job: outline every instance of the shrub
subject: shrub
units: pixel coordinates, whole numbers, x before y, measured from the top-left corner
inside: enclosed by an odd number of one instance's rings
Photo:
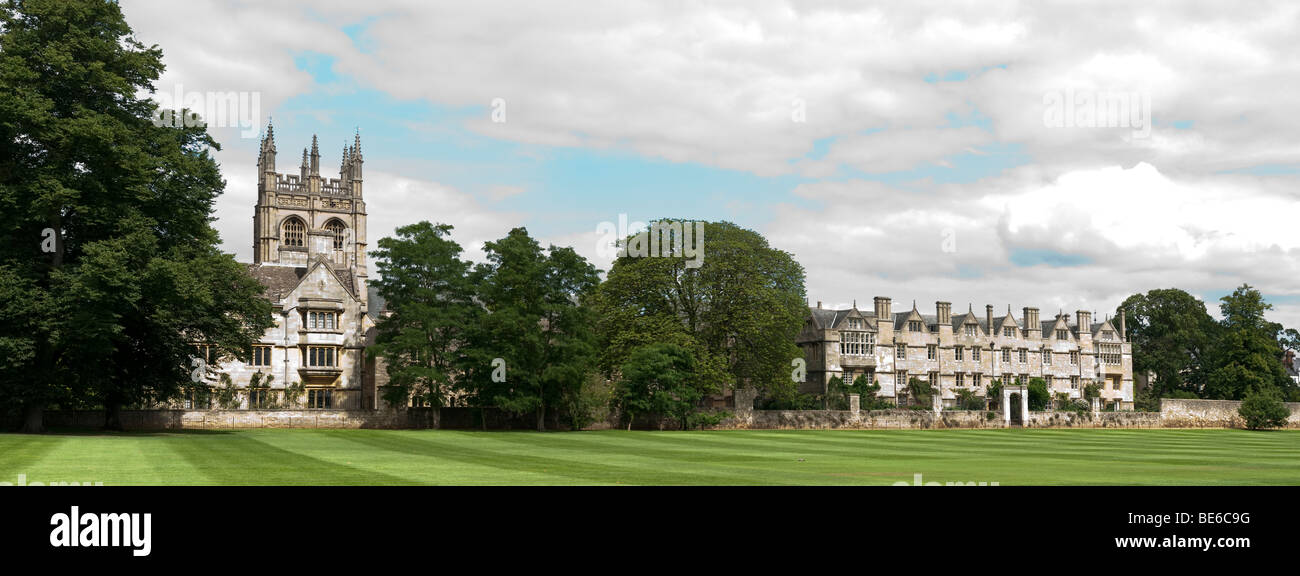
[[[956,408],[962,410],[969,410],[976,411],[985,409],[985,399],[981,396],[977,395],[973,390],[965,389],[958,389],[956,392]]]
[[[1036,377],[1030,379],[1027,385],[1027,392],[1029,408],[1032,411],[1041,411],[1046,409],[1050,401],[1051,397],[1047,384],[1043,379]]]
[[[733,412],[725,411],[701,411],[690,414],[688,417],[687,427],[703,429],[716,427],[723,421],[734,416]]]
[[[1270,390],[1266,391],[1256,391],[1247,396],[1239,408],[1238,412],[1245,421],[1247,428],[1254,430],[1281,427],[1285,425],[1290,412],[1276,392]]]
[[[907,388],[913,405],[928,408],[931,404],[933,395],[935,392],[933,386],[927,382],[914,377],[909,379]]]
[[[849,402],[847,395],[849,392],[848,387],[844,385],[843,381],[840,377],[836,376],[828,380],[827,385],[826,408],[830,410],[849,410]]]

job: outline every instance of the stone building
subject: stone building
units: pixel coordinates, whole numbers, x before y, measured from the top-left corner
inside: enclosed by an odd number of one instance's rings
[[[982,317],[968,307],[968,312],[954,315],[949,302],[935,302],[935,314],[921,314],[914,304],[908,312],[893,312],[890,297],[876,297],[873,310],[862,312],[855,306],[838,310],[823,309],[820,302],[811,311],[796,342],[802,348],[807,368],[803,392],[824,393],[831,378],[838,376],[848,383],[864,373],[880,386],[879,396],[896,401],[906,398],[908,380],[913,377],[933,384],[941,393],[945,405],[954,405],[957,390],[968,389],[982,395],[995,379],[1010,384],[1037,377],[1046,380],[1052,393],[1062,392],[1079,399],[1086,384],[1099,384],[1103,406],[1124,409],[1133,409],[1132,345],[1125,338],[1125,316],[1118,317],[1118,330],[1109,319],[1095,323],[1090,312],[1078,311],[1072,320],[1066,313],[1041,321],[1038,308],[1024,307],[1018,319],[1008,306],[1007,314],[995,317],[993,305],[986,306]]]
[[[285,174],[276,172],[277,153],[273,128],[269,124],[258,156],[257,197],[253,218],[253,263],[248,265],[250,274],[265,287],[264,295],[272,304],[275,323],[244,358],[209,359],[240,389],[240,408],[270,407],[352,409],[377,407],[376,380],[385,374],[365,357],[365,346],[373,341],[376,311],[369,306],[366,253],[366,207],[363,194],[363,158],[359,133],[343,150],[338,179],[321,177],[318,143],[314,135],[310,150],[304,148],[298,174]],[[258,372],[271,381],[269,392],[248,389],[249,384]],[[285,402],[283,391],[288,386],[302,386],[296,402]]]

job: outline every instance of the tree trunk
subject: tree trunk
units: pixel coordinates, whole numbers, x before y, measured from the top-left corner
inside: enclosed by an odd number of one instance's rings
[[[24,410],[24,422],[20,431],[21,433],[36,434],[46,433],[43,421],[43,406],[39,404],[28,404]]]
[[[538,408],[537,415],[537,429],[540,433],[545,431],[545,407],[544,403],[540,403]]]
[[[121,423],[121,404],[118,402],[110,402],[105,404],[105,423],[102,429],[116,431],[123,431],[124,429]]]

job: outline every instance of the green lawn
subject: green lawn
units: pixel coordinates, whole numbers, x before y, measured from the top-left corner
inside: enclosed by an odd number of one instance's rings
[[[16,483],[22,473],[28,482],[102,482],[106,485],[139,484],[324,485],[447,484],[850,484],[887,485],[922,474],[925,482],[997,482],[1001,484],[1300,484],[1300,431],[1065,429],[867,431],[564,432],[560,433],[402,430],[260,430],[109,434],[68,432],[39,436],[0,434],[0,482]]]

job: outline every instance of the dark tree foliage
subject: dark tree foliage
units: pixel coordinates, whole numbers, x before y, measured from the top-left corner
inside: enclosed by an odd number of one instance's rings
[[[269,304],[260,298],[261,288],[231,256],[218,251],[219,238],[211,225],[213,202],[225,187],[210,150],[218,147],[202,127],[159,127],[152,122],[156,104],[136,94],[150,91],[162,70],[161,51],[135,41],[117,3],[92,0],[30,0],[0,5],[0,214],[0,302],[0,402],[24,409],[24,431],[43,430],[43,410],[49,406],[100,405],[106,409],[106,426],[118,428],[117,413],[125,405],[165,402],[178,396],[189,379],[194,342],[211,344],[220,356],[242,354],[272,322]]]
[[[790,377],[790,360],[802,356],[794,342],[807,314],[803,269],[788,253],[772,248],[761,235],[728,222],[704,222],[704,254],[699,267],[691,267],[687,258],[620,256],[596,295],[602,345],[600,368],[614,378],[634,349],[653,343],[672,343],[691,351],[699,379],[718,391],[738,387],[757,387],[767,397],[793,401],[799,395]]]

